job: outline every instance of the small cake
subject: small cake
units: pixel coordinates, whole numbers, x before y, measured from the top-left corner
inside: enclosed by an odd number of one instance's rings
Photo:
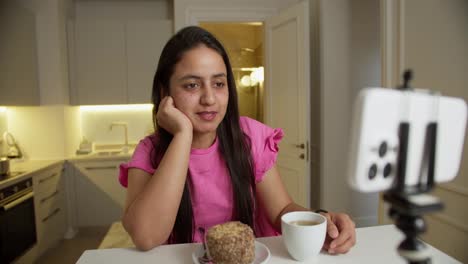
[[[219,264],[249,264],[253,262],[255,257],[255,237],[251,228],[247,225],[237,221],[216,225],[209,229],[206,235],[206,243],[209,255],[210,255],[214,263]]]

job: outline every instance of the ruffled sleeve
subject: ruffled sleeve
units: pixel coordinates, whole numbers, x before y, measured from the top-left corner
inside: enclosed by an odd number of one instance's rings
[[[141,169],[150,174],[154,174],[155,170],[152,165],[151,154],[152,156],[153,145],[151,137],[147,137],[140,141],[136,148],[130,161],[126,163],[122,163],[120,166],[119,181],[122,186],[127,187],[128,185],[128,168],[136,168]]]
[[[251,143],[252,153],[254,161],[255,176],[255,180],[257,183],[263,180],[263,178],[266,172],[273,167],[276,162],[279,149],[278,145],[284,135],[282,128],[271,128],[255,120],[245,117],[241,117],[240,121],[243,131],[250,137]]]

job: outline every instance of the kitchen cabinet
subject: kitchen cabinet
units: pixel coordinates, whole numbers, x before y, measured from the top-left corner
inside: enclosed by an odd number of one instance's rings
[[[69,23],[69,39],[72,43],[68,46],[70,54],[71,102],[76,105],[150,103],[153,76],[163,47],[172,34],[172,20],[142,19],[125,20],[111,19],[79,19]]]
[[[124,207],[126,195],[126,189],[120,185],[118,180],[119,166],[124,160],[114,159],[116,160],[88,161],[75,162],[74,178],[75,196],[76,224],[78,227],[83,226],[102,226],[109,225],[116,221],[120,220]]]
[[[65,178],[63,174],[63,163],[39,172],[33,175],[34,202],[36,222],[37,242],[37,248],[39,256],[49,249],[56,245],[64,236],[67,226],[66,212],[65,191]]]
[[[37,49],[36,44],[36,31],[35,14],[21,5],[18,1],[0,1],[0,95],[0,105],[39,105],[40,101],[39,90]]]

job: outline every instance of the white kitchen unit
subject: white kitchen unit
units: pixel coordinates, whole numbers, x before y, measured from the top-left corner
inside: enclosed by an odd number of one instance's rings
[[[65,182],[63,163],[60,164],[39,172],[33,175],[34,200],[35,206],[36,224],[38,255],[41,255],[50,248],[56,245],[59,241],[63,239],[67,226],[67,211],[65,200]]]
[[[118,179],[119,165],[124,162],[129,158],[114,158],[116,159],[92,160],[77,160],[73,161],[74,169],[73,173],[75,197],[74,205],[76,223],[75,224],[78,228],[84,226],[105,226],[121,219],[122,214],[125,202],[126,193],[126,189],[120,185]]]
[[[163,47],[172,34],[172,20],[142,19],[123,20],[115,19],[76,19],[68,23],[69,43],[71,90],[70,94],[72,104],[77,105],[146,103],[150,103],[153,76]]]
[[[34,13],[21,5],[18,1],[0,1],[0,34],[1,38],[0,51],[0,105],[39,105],[40,101],[39,92],[38,69],[38,64],[36,40],[36,18]]]
[[[2,178],[0,182],[0,188],[4,189],[17,183],[30,179],[32,183],[34,200],[32,208],[34,208],[34,220],[36,243],[20,257],[16,259],[13,263],[34,263],[40,255],[57,244],[64,236],[66,225],[65,189],[63,183],[66,177],[63,174],[63,160],[39,160],[33,161],[15,160],[11,162],[10,167],[12,174],[6,178]],[[13,226],[9,226],[10,232]]]

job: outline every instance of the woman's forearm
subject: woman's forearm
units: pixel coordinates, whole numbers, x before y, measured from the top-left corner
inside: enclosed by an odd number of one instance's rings
[[[192,138],[191,134],[180,134],[174,136],[156,171],[147,183],[142,191],[130,204],[124,214],[123,221],[125,227],[132,237],[137,247],[143,250],[148,250],[165,242],[169,236],[173,227],[177,214],[185,184],[189,161]]]

